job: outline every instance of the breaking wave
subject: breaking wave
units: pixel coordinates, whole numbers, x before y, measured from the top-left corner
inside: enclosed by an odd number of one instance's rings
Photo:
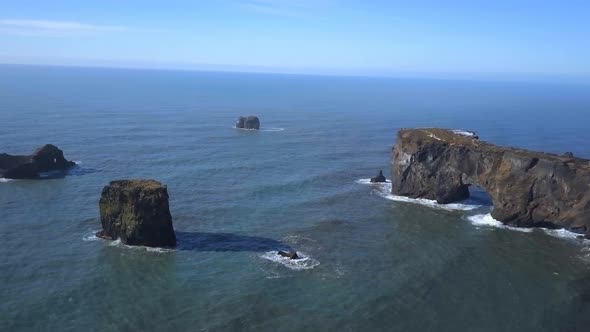
[[[473,225],[478,226],[485,226],[499,228],[508,229],[516,231],[524,232],[528,233],[534,230],[531,228],[527,228],[515,227],[506,225],[499,221],[493,218],[490,213],[486,214],[481,214],[469,216],[467,218]]]
[[[481,208],[483,205],[467,200],[461,203],[439,204],[434,200],[419,198],[411,198],[403,196],[399,196],[391,194],[392,185],[390,179],[385,183],[371,183],[369,179],[360,179],[356,181],[356,183],[375,186],[374,187],[377,193],[382,197],[393,201],[413,203],[433,208],[451,211],[467,211]]]
[[[291,259],[280,255],[275,251],[270,251],[260,255],[261,258],[280,264],[290,269],[295,270],[305,270],[312,269],[321,264],[320,262],[300,252],[296,252],[300,258],[296,259]]]
[[[490,213],[486,214],[480,214],[466,217],[473,225],[480,226],[485,226],[506,229],[516,231],[529,233],[538,230],[543,232],[548,235],[560,238],[574,240],[579,240],[580,234],[564,229],[555,229],[539,228],[533,227],[529,228],[509,226],[493,218]],[[584,239],[583,242],[590,243],[590,240]]]
[[[146,246],[133,246],[127,245],[122,243],[120,239],[118,239],[109,243],[109,246],[121,247],[122,248],[137,250],[144,250],[150,252],[164,253],[173,252],[175,251],[175,249],[167,248],[148,247]]]
[[[101,230],[95,230],[90,233],[83,236],[83,241],[97,241],[101,239],[95,235]]]
[[[475,133],[470,131],[460,130],[455,130],[457,129],[451,131],[454,133],[460,135],[471,137],[475,136]]]
[[[120,239],[115,240],[113,241],[100,238],[95,235],[99,231],[94,231],[90,233],[83,236],[83,241],[89,242],[94,241],[99,241],[103,240],[108,242],[108,246],[110,246],[128,249],[137,250],[144,250],[148,252],[167,253],[176,251],[175,249],[169,248],[162,248],[142,246],[130,246],[122,243]]]
[[[12,179],[2,178],[0,178],[0,183],[4,183],[12,181]]]

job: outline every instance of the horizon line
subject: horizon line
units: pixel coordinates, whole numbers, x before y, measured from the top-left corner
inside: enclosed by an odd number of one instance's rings
[[[222,73],[243,73],[275,75],[304,76],[333,77],[368,78],[427,79],[467,81],[492,81],[564,83],[590,84],[590,74],[575,75],[571,73],[517,73],[495,72],[452,72],[387,70],[376,70],[372,73],[363,72],[360,68],[348,72],[344,71],[339,72],[337,68],[315,68],[311,67],[291,68],[270,67],[250,65],[209,64],[154,62],[147,66],[119,63],[115,60],[101,60],[109,63],[51,63],[4,61],[0,58],[0,66],[22,66],[47,67],[119,69],[124,70],[172,71]],[[74,60],[65,58],[61,60]]]

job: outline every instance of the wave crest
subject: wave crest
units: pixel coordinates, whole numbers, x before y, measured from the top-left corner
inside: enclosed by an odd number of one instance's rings
[[[320,262],[300,252],[297,252],[299,259],[290,259],[286,257],[281,256],[275,251],[266,252],[259,257],[273,262],[278,263],[290,269],[295,270],[305,270],[312,269],[321,264]]]
[[[564,229],[551,229],[539,227],[531,227],[527,228],[521,227],[517,227],[506,225],[499,221],[493,218],[490,213],[486,214],[480,214],[467,217],[467,218],[473,225],[480,226],[485,226],[497,228],[508,229],[510,230],[528,233],[538,230],[543,232],[548,235],[564,239],[576,240],[580,240],[580,234]],[[582,239],[582,242],[590,244],[590,240]]]
[[[393,201],[404,202],[423,205],[428,207],[450,211],[467,211],[480,208],[484,205],[477,204],[468,200],[461,203],[439,204],[434,200],[419,198],[411,198],[403,196],[399,196],[391,194],[392,185],[390,179],[385,183],[371,183],[369,179],[360,179],[355,181],[356,183],[374,186],[379,196]]]

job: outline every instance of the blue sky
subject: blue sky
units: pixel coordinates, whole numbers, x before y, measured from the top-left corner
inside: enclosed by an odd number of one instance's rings
[[[62,0],[42,1],[17,0],[0,2],[0,63],[64,64],[129,67],[169,68],[365,75],[425,74],[454,76],[477,75],[523,76],[536,75],[590,77],[590,1],[514,0],[481,1],[425,0],[408,1],[384,0],[282,0],[154,1],[118,0],[86,1]]]

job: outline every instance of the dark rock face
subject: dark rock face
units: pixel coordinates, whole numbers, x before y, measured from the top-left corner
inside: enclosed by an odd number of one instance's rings
[[[386,179],[384,175],[382,170],[380,170],[378,176],[374,177],[373,176],[370,180],[371,183],[382,183],[386,182]]]
[[[236,123],[236,128],[245,129],[252,129],[259,130],[260,128],[260,122],[257,116],[246,116],[248,117],[241,116]]]
[[[468,185],[476,185],[485,189],[492,199],[494,206],[492,215],[495,219],[514,226],[564,228],[590,236],[590,161],[586,159],[561,156],[512,148],[500,147],[478,140],[475,135],[458,134],[456,130],[434,129],[404,129],[399,131],[392,157],[392,194],[410,197],[433,199],[440,203],[450,203],[469,197]]]
[[[120,180],[113,181],[103,189],[99,203],[101,223],[103,228],[96,236],[113,240],[120,238],[122,242],[128,245],[139,245],[153,247],[176,247],[176,240],[169,208],[167,187],[156,180]]]
[[[277,254],[281,256],[286,257],[290,259],[299,259],[299,258],[298,254],[294,251],[284,252],[286,251],[278,251],[278,253]]]
[[[74,162],[66,160],[62,150],[51,144],[47,144],[35,150],[33,154],[29,156],[14,156],[6,154],[0,154],[0,177],[15,179],[36,179],[40,178],[40,173],[47,172],[64,172],[71,167],[76,165]]]

